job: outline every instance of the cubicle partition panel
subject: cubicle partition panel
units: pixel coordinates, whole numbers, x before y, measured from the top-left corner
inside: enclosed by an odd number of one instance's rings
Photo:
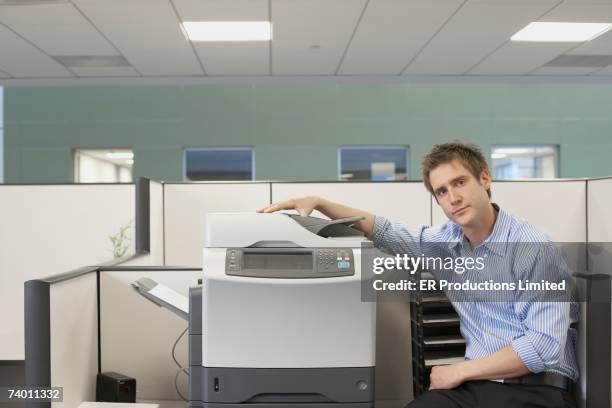
[[[149,222],[150,238],[150,265],[164,265],[164,209],[163,207],[164,185],[158,182],[150,181],[150,218]]]
[[[544,181],[534,180],[532,181],[494,181],[492,187],[492,201],[496,203],[506,212],[526,220],[535,225],[557,242],[575,242],[582,243],[586,242],[586,180],[558,180]],[[438,225],[446,221],[446,217],[434,200],[433,207],[433,224]]]
[[[493,202],[497,203],[503,210],[513,215],[526,220],[544,232],[554,241],[560,243],[567,256],[569,265],[577,272],[584,272],[586,268],[586,244],[587,236],[586,213],[586,180],[562,180],[546,181],[535,180],[531,181],[495,181],[491,189]],[[440,225],[447,220],[441,208],[433,201],[433,225]]]
[[[138,266],[159,266],[164,264],[164,231],[163,218],[164,214],[163,203],[164,187],[162,183],[143,178],[139,178],[136,183],[136,204],[135,243],[136,257],[121,264],[127,266],[135,265]]]
[[[612,178],[587,180],[587,213],[588,235],[588,261],[589,273],[612,276],[612,211],[610,210],[612,201]],[[591,387],[591,391],[599,396],[606,395],[608,399],[612,398],[610,388],[598,390]],[[581,371],[586,373],[593,369],[596,377],[603,378],[597,367],[590,367],[584,363]],[[610,339],[611,333],[600,333],[600,341],[607,341],[608,349],[612,347]],[[592,303],[590,309],[595,309],[595,313],[604,313],[607,311],[599,310],[602,304]],[[580,385],[583,391],[588,391],[587,383],[583,380]],[[609,370],[604,378],[611,382]],[[591,340],[585,337],[581,340],[586,344]],[[605,356],[601,355],[598,361],[605,361]],[[607,350],[609,362],[612,350]],[[589,305],[582,305],[586,313]],[[589,362],[583,354],[585,363]],[[612,400],[609,405],[612,406]]]
[[[588,204],[588,217],[589,264],[589,268],[592,273],[612,274],[612,178],[588,180],[588,192],[587,196]]]
[[[164,199],[165,265],[179,265],[202,266],[202,250],[204,242],[205,215],[210,212],[253,212],[257,209],[266,206],[270,203],[270,184],[263,182],[237,182],[233,183],[212,183],[164,184]]]
[[[55,403],[51,406],[70,407],[77,407],[81,401],[90,401],[95,400],[95,379],[98,369],[97,280],[97,272],[90,272],[75,278],[58,282],[50,285],[50,329],[51,385],[64,387],[63,403]]]
[[[24,333],[23,328],[24,282],[88,265],[98,264],[113,258],[113,245],[108,237],[118,233],[121,227],[134,222],[134,184],[120,184],[116,185],[0,185],[0,276],[0,318],[2,325],[0,332],[0,360],[24,360]],[[130,247],[134,241],[123,240]]]
[[[141,278],[146,277],[165,285],[186,296],[190,286],[196,286],[203,272],[199,269],[154,268],[150,267],[117,269],[102,269],[100,273],[100,314],[101,346],[100,351],[102,372],[113,371],[135,378],[137,382],[137,399],[142,401],[151,400],[181,400],[175,388],[175,377],[178,373],[178,387],[183,395],[187,396],[187,377],[174,362],[172,352],[173,346],[181,334],[187,327],[187,322],[166,309],[161,308],[140,295],[130,284]],[[176,358],[183,367],[188,366],[188,335],[185,334],[178,343],[176,349]]]
[[[419,227],[423,225],[431,225],[431,199],[422,182],[342,182],[312,183],[305,182],[301,183],[272,183],[272,201],[276,202],[290,198],[311,195],[316,195],[401,222],[410,227]],[[411,325],[410,306],[408,302],[380,302],[377,306],[377,315],[376,378],[375,389],[377,405],[383,407],[403,407],[412,397],[412,372],[410,364],[412,358],[411,343]],[[323,216],[317,212],[315,216]]]
[[[84,264],[107,259],[112,247],[104,243],[123,223],[122,216],[148,228],[137,228],[140,257],[120,266],[86,268],[51,278],[28,280],[25,292],[26,373],[28,385],[64,386],[64,402],[56,406],[77,406],[82,401],[94,399],[95,376],[98,371],[115,371],[138,379],[138,400],[143,401],[180,400],[174,384],[178,374],[178,391],[187,394],[187,380],[173,360],[172,349],[188,323],[142,297],[132,288],[131,283],[142,277],[151,278],[187,296],[189,286],[195,286],[202,273],[200,265],[206,212],[252,211],[269,203],[292,197],[315,194],[397,220],[411,227],[443,223],[445,217],[420,182],[358,183],[333,182],[323,183],[259,183],[161,184],[147,181],[139,186],[138,217],[134,217],[134,189],[132,185],[110,186],[81,186],[85,192],[60,185],[59,192],[69,197],[68,201],[53,196],[60,194],[36,185],[37,193],[17,190],[25,186],[0,186],[0,199],[5,188],[16,188],[15,195],[0,203],[9,227],[0,230],[0,256],[3,314],[21,321],[14,297],[22,292],[17,289],[11,291],[6,271],[15,270],[14,256],[28,257],[23,242],[32,242],[38,249],[36,259],[28,259],[32,265],[45,265],[47,256],[52,269],[78,262]],[[504,209],[537,225],[557,242],[572,243],[590,242],[587,275],[595,273],[609,275],[609,244],[612,240],[612,219],[608,209],[612,194],[612,179],[514,182],[495,182],[492,198]],[[376,398],[379,406],[399,407],[412,398],[411,341],[411,319],[409,303],[385,302],[378,304]],[[608,406],[610,398],[610,366],[601,361],[610,361],[610,305],[599,303],[582,303],[583,318],[580,324],[580,352],[581,385],[578,394],[580,405],[588,407]],[[181,366],[187,366],[187,335],[177,342],[176,357]],[[595,281],[584,279],[587,290],[606,288],[609,304],[609,281],[597,276]],[[588,262],[584,249],[572,261],[577,271],[583,271]],[[8,340],[2,345],[23,344],[14,334],[2,331]],[[165,261],[168,265],[193,264],[194,268],[150,265]],[[45,199],[47,205],[39,209],[29,201]],[[37,234],[36,223],[47,235]],[[32,213],[29,219],[19,211]],[[43,275],[33,270],[29,276]],[[91,197],[101,198],[91,203]]]
[[[431,225],[431,199],[424,187],[422,182],[333,182],[321,183],[301,182],[299,183],[272,183],[272,201],[276,202],[291,198],[309,195],[317,195],[333,201],[364,210],[402,222],[409,226]],[[314,216],[323,216],[315,211]]]
[[[85,268],[80,270],[46,279],[28,281],[25,286],[25,309],[26,315],[25,328],[26,386],[50,386],[63,388],[63,401],[51,403],[29,403],[29,405],[39,407],[76,407],[83,401],[95,401],[95,376],[98,371],[98,329],[97,272],[95,268]]]

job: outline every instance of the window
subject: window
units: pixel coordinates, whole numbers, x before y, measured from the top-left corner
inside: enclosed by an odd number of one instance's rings
[[[408,159],[409,148],[406,146],[346,146],[338,148],[339,180],[405,180],[409,178],[408,170],[409,166]]]
[[[132,173],[133,159],[134,155],[130,149],[77,149],[74,153],[74,183],[129,183],[133,181]]]
[[[185,150],[184,159],[184,179],[191,181],[254,180],[255,175],[254,166],[254,150],[251,148],[190,148]]]
[[[524,179],[547,178],[554,178],[558,177],[558,146],[549,145],[549,146],[493,146],[491,156],[493,168],[493,179]]]

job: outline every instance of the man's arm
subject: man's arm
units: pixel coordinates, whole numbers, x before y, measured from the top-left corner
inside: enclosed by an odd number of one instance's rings
[[[375,216],[371,213],[327,200],[321,197],[312,196],[291,199],[276,203],[261,209],[257,212],[269,213],[281,210],[295,209],[300,215],[305,216],[309,215],[316,209],[331,219],[336,219],[352,217],[356,216],[365,217],[365,219],[358,222],[352,226],[365,233],[369,239],[374,233],[374,228]]]
[[[430,389],[452,389],[467,381],[476,380],[514,378],[528,374],[530,371],[520,358],[516,353],[510,344],[495,353],[485,357],[473,360],[466,361],[450,365],[433,367],[430,378]]]
[[[419,229],[411,230],[396,222],[392,222],[383,217],[377,216],[371,213],[327,200],[316,196],[306,196],[308,197],[295,198],[279,202],[258,210],[261,213],[270,213],[282,210],[296,210],[302,216],[310,215],[315,209],[332,219],[346,218],[357,216],[366,217],[361,221],[357,222],[353,226],[365,233],[366,237],[372,241],[375,247],[389,254],[413,254],[413,256],[421,256],[425,254],[433,256],[432,249],[437,254],[438,245],[433,245],[433,248],[425,248],[421,245],[422,241],[432,242],[436,239],[424,239],[423,231],[429,227],[424,226]]]
[[[431,377],[432,388],[453,388],[468,380],[513,378],[531,373],[537,373],[558,365],[566,346],[568,331],[573,320],[570,302],[562,301],[546,301],[548,296],[552,299],[554,295],[524,291],[521,301],[514,302],[514,313],[519,317],[525,333],[513,339],[510,344],[497,352],[485,357],[448,366],[433,367]],[[562,279],[572,280],[570,273],[558,247],[542,243],[533,254],[533,265],[529,267],[529,279],[536,282],[543,280],[558,282]],[[561,294],[562,300],[566,300],[567,294]]]

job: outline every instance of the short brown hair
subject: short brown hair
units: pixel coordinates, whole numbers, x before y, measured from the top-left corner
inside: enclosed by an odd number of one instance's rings
[[[442,164],[447,163],[456,159],[479,180],[480,176],[483,171],[489,171],[488,164],[481,150],[477,145],[458,141],[454,141],[447,143],[434,145],[430,153],[423,158],[421,165],[424,183],[428,191],[435,196],[429,177],[431,171]],[[491,191],[487,188],[487,194],[491,199]]]

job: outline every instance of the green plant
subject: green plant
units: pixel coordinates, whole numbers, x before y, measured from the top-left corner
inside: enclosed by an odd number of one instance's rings
[[[113,246],[113,258],[115,259],[123,257],[127,251],[129,247],[129,242],[131,239],[128,234],[131,227],[131,222],[120,227],[119,231],[117,234],[109,236],[109,238]]]

